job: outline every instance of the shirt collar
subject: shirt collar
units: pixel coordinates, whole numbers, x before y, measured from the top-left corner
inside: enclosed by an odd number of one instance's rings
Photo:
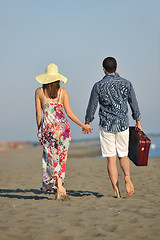
[[[119,74],[116,72],[112,73],[105,74],[107,75],[105,76],[115,77],[119,77]]]

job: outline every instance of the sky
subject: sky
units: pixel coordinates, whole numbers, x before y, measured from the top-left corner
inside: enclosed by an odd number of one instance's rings
[[[14,0],[0,0],[0,27],[1,31],[0,44],[0,72],[1,92],[0,96],[1,106],[0,129],[0,140],[13,141],[37,141],[37,128],[36,124],[34,96],[36,88],[42,86],[35,80],[35,76],[44,72],[47,65],[51,63],[58,65],[59,72],[68,78],[68,82],[60,86],[66,88],[69,94],[72,111],[78,116],[81,121],[84,121],[85,114],[91,90],[95,82],[103,78],[104,74],[102,67],[103,59],[109,56],[115,57],[118,63],[118,67],[117,72],[123,77],[132,82],[142,115],[141,120],[144,133],[160,133],[160,18],[160,0],[116,0],[112,1],[104,0]],[[79,126],[78,126],[69,119],[72,135],[72,140],[87,139],[91,139],[99,137],[98,116],[98,108],[94,120],[91,124],[93,128],[93,133],[88,135],[83,135]],[[129,110],[130,126],[135,124],[131,117],[131,113]]]

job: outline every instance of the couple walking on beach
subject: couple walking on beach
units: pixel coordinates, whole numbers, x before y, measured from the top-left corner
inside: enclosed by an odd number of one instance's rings
[[[136,127],[142,130],[140,119],[140,113],[135,93],[131,82],[121,77],[117,72],[117,63],[114,57],[106,57],[103,62],[103,69],[105,76],[99,82],[95,83],[92,89],[85,117],[85,123],[81,122],[77,116],[72,112],[69,100],[69,96],[66,89],[60,87],[60,81],[67,83],[67,78],[60,74],[56,65],[52,63],[47,66],[45,73],[37,76],[36,79],[43,86],[36,89],[35,95],[36,115],[38,130],[38,137],[43,147],[42,164],[42,190],[48,192],[55,192],[57,200],[66,195],[66,190],[64,187],[65,173],[65,169],[67,158],[67,154],[71,138],[69,122],[63,112],[63,108],[70,119],[82,128],[82,132],[85,134],[92,132],[92,128],[90,124],[93,120],[99,102],[99,117],[100,139],[101,148],[102,152],[102,156],[107,158],[108,162],[107,166],[109,175],[114,191],[115,197],[119,198],[121,197],[118,184],[118,173],[116,163],[116,156],[118,155],[120,161],[120,165],[124,173],[124,179],[126,187],[126,191],[129,196],[134,193],[134,188],[130,178],[130,160],[128,156],[129,130],[128,107],[127,102],[130,105],[133,119],[136,121]]]

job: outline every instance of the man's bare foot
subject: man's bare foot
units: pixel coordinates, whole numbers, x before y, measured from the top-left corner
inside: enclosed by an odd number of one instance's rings
[[[63,186],[59,186],[61,187],[58,187],[56,195],[56,199],[60,199],[62,196],[66,195],[66,190]]]
[[[115,198],[121,198],[119,191],[116,191],[115,189]]]
[[[131,181],[130,176],[125,176],[125,177],[126,191],[128,196],[131,196],[134,192],[134,187]]]
[[[117,180],[116,187],[114,185],[115,197],[117,198],[121,198],[119,187],[118,181]]]

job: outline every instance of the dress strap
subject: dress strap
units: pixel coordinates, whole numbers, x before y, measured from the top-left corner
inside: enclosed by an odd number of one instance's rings
[[[46,99],[44,93],[43,88],[41,88],[44,100],[45,100],[45,104],[46,103]]]
[[[62,90],[60,87],[60,91],[57,102],[58,104],[61,97],[61,91],[62,93],[61,89]]]

